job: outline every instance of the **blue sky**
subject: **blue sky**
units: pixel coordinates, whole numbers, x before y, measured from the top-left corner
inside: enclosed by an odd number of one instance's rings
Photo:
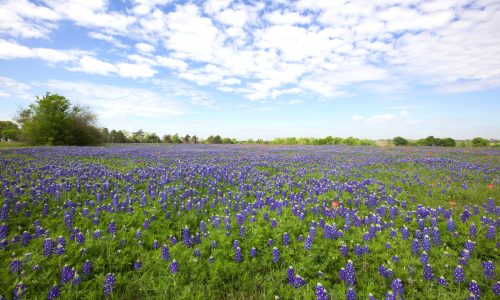
[[[344,1],[322,0],[276,1],[247,1],[213,0],[201,1],[130,0],[115,1],[95,0],[1,0],[0,5],[0,119],[12,119],[21,108],[34,101],[35,96],[50,92],[62,94],[75,103],[88,106],[98,115],[100,126],[131,131],[142,129],[147,132],[193,134],[203,137],[214,134],[245,139],[251,138],[349,136],[374,139],[401,136],[418,138],[430,135],[461,139],[479,136],[500,139],[500,1]]]

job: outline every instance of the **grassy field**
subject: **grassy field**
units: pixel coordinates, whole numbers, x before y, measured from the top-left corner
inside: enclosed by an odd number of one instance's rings
[[[500,150],[476,149],[346,147],[337,146],[295,147],[254,146],[160,145],[159,146],[22,148],[0,150],[0,295],[9,298],[43,299],[58,296],[64,299],[237,299],[368,299],[370,293],[376,299],[404,298],[409,299],[466,299],[471,291],[483,299],[497,299],[500,287],[498,274],[500,197]],[[456,274],[458,265],[464,272],[463,278]]]

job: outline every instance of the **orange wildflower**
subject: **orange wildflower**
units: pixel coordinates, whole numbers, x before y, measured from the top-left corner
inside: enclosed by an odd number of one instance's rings
[[[493,189],[494,185],[491,183],[487,185],[488,190],[489,189]]]
[[[332,204],[333,209],[334,208],[338,208],[339,206],[339,202],[337,201],[333,201]]]
[[[456,206],[456,202],[454,201],[450,201],[450,205],[452,206]]]

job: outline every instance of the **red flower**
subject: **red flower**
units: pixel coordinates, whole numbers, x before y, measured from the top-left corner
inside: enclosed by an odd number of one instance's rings
[[[491,183],[492,184],[488,184],[487,187],[489,189],[493,189],[494,185]]]

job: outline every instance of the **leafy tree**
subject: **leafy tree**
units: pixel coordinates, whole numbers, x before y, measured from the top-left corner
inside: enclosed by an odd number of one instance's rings
[[[194,134],[191,138],[191,142],[195,144],[197,144],[199,141],[198,137],[195,135]]]
[[[172,138],[172,142],[175,143],[182,143],[182,141],[177,133],[173,135]]]
[[[43,98],[37,96],[37,100],[27,108],[21,111],[17,117],[17,121],[22,127],[22,135],[29,144],[36,145],[93,145],[100,143],[100,130],[95,126],[96,116],[86,108],[76,105],[72,105],[69,100],[63,96],[56,94],[47,93]]]
[[[20,131],[18,125],[13,122],[9,121],[0,121],[0,141],[4,140],[8,141],[9,140],[18,140],[18,139],[20,135]]]
[[[481,137],[477,137],[473,139],[472,142],[473,147],[484,147],[489,145],[489,141],[488,140]]]
[[[120,130],[116,131],[117,130],[112,130],[110,133],[110,141],[113,143],[127,143],[128,141],[126,136],[124,132]]]
[[[183,143],[189,143],[191,139],[191,138],[189,134],[185,134],[187,135],[183,137],[182,140]]]
[[[402,137],[398,136],[394,138],[393,139],[393,144],[396,146],[407,146],[408,144],[408,140]]]
[[[145,136],[145,132],[141,129],[140,129],[137,131],[132,133],[132,137],[131,138],[132,142],[136,143],[140,143],[144,141],[143,140]]]
[[[150,134],[146,134],[146,136],[144,138],[144,142],[149,143],[161,143],[161,140],[159,136],[154,133],[148,133]]]
[[[172,143],[172,136],[169,134],[165,135],[164,135],[162,139],[163,142],[166,143]]]

